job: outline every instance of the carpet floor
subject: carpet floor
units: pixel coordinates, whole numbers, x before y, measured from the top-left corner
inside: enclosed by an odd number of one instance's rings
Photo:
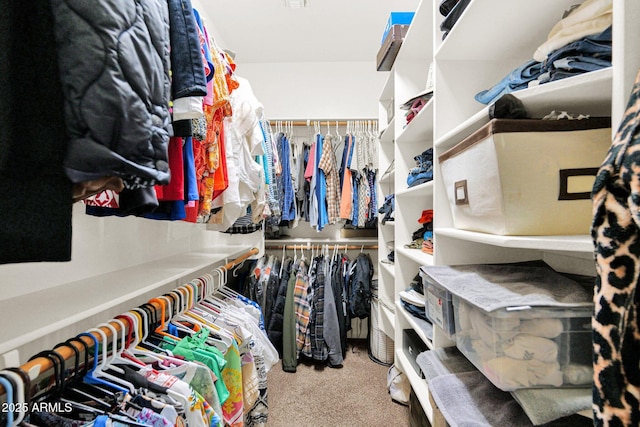
[[[334,369],[321,364],[300,362],[295,373],[284,372],[280,362],[272,368],[268,374],[268,396],[269,412],[267,425],[271,427],[376,427],[409,426],[409,408],[391,400],[387,387],[387,367],[370,360],[365,340],[350,340],[347,354],[342,368]]]

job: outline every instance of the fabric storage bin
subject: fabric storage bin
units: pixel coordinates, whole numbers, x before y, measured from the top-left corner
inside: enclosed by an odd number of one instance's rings
[[[443,181],[452,212],[454,228],[503,235],[537,235],[588,234],[592,218],[590,194],[597,171],[608,151],[611,141],[610,118],[591,118],[579,120],[527,120],[495,119],[452,148],[442,153],[439,158]]]
[[[591,316],[593,311],[592,290],[538,262],[514,264],[444,266],[426,266],[420,269],[430,282],[436,283],[451,294],[452,299],[456,346],[495,386],[505,391],[527,388],[576,387],[586,387],[592,382],[592,369]]]
[[[425,314],[433,324],[439,326],[451,340],[455,333],[454,313],[451,294],[443,287],[429,278],[421,266],[420,273],[424,289],[426,302],[425,307]]]
[[[575,387],[588,386],[592,380],[591,308],[571,309],[540,307],[511,311],[504,309],[486,312],[472,305],[455,295],[453,303],[456,326],[456,347],[497,387],[505,391],[527,388]]]

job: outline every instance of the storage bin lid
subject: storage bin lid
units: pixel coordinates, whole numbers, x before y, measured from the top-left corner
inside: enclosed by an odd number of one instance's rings
[[[502,133],[531,132],[550,132],[573,131],[607,128],[611,127],[611,117],[594,117],[594,118],[575,120],[553,120],[531,119],[492,119],[485,125],[453,147],[439,155],[439,161],[443,162],[450,158],[455,156],[475,144],[486,139],[493,134]]]
[[[526,266],[510,264],[442,266],[424,266],[420,268],[422,274],[455,295],[488,312],[500,309],[506,309],[520,307],[556,307],[560,308],[577,307],[588,307],[593,305],[591,292],[577,282],[561,275],[550,268]]]

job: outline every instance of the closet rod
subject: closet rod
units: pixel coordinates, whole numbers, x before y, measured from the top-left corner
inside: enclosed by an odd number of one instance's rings
[[[336,120],[328,120],[323,120],[269,120],[269,123],[273,125],[274,123],[279,122],[287,123],[294,126],[313,126],[314,122],[317,122],[321,124],[326,126],[326,123],[329,122],[329,125],[336,126]],[[338,126],[346,126],[350,122],[374,121],[377,122],[377,119],[351,119],[347,120],[337,120]]]
[[[28,375],[31,381],[31,390],[29,394],[32,399],[47,392],[55,386],[52,380],[54,375],[53,370],[54,366],[50,359],[43,357],[38,357],[20,366],[19,369]],[[229,270],[242,263],[250,257],[259,253],[259,248],[253,248],[222,266],[211,270],[222,269]],[[73,366],[68,363],[74,360],[76,353],[67,346],[55,348],[55,352],[59,354],[65,361],[65,367],[68,372]],[[167,315],[160,304],[153,301],[149,303],[156,309],[156,315],[159,319]],[[94,343],[90,337],[79,337],[88,347],[89,351],[93,351]],[[109,343],[112,339],[112,331],[108,328],[104,326],[99,327],[105,334]],[[78,347],[81,344],[72,342],[71,344],[78,350],[80,356],[84,361],[84,346]],[[122,329],[119,323],[113,321],[105,322],[115,328],[116,332],[120,334]],[[0,401],[6,398],[5,390],[0,384]],[[102,337],[96,332],[91,332],[92,335],[102,342]],[[125,334],[129,335],[128,327],[126,327]],[[92,353],[89,358],[91,364],[93,359]],[[45,384],[44,388],[41,384]]]
[[[336,247],[339,249],[355,250],[358,249],[373,250],[378,249],[378,245],[353,245],[325,244],[313,244],[310,246],[322,246],[327,245],[331,248]],[[301,244],[299,245],[273,245],[265,246],[265,250],[271,250],[284,249],[288,250],[307,249],[307,244]]]

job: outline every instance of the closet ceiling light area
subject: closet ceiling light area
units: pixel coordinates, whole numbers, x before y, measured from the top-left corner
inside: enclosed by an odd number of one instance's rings
[[[344,62],[375,61],[390,11],[416,11],[419,0],[314,0],[298,1],[292,3],[306,3],[305,7],[291,8],[286,6],[285,0],[202,0],[202,6],[213,21],[225,47],[235,51],[237,63]]]

